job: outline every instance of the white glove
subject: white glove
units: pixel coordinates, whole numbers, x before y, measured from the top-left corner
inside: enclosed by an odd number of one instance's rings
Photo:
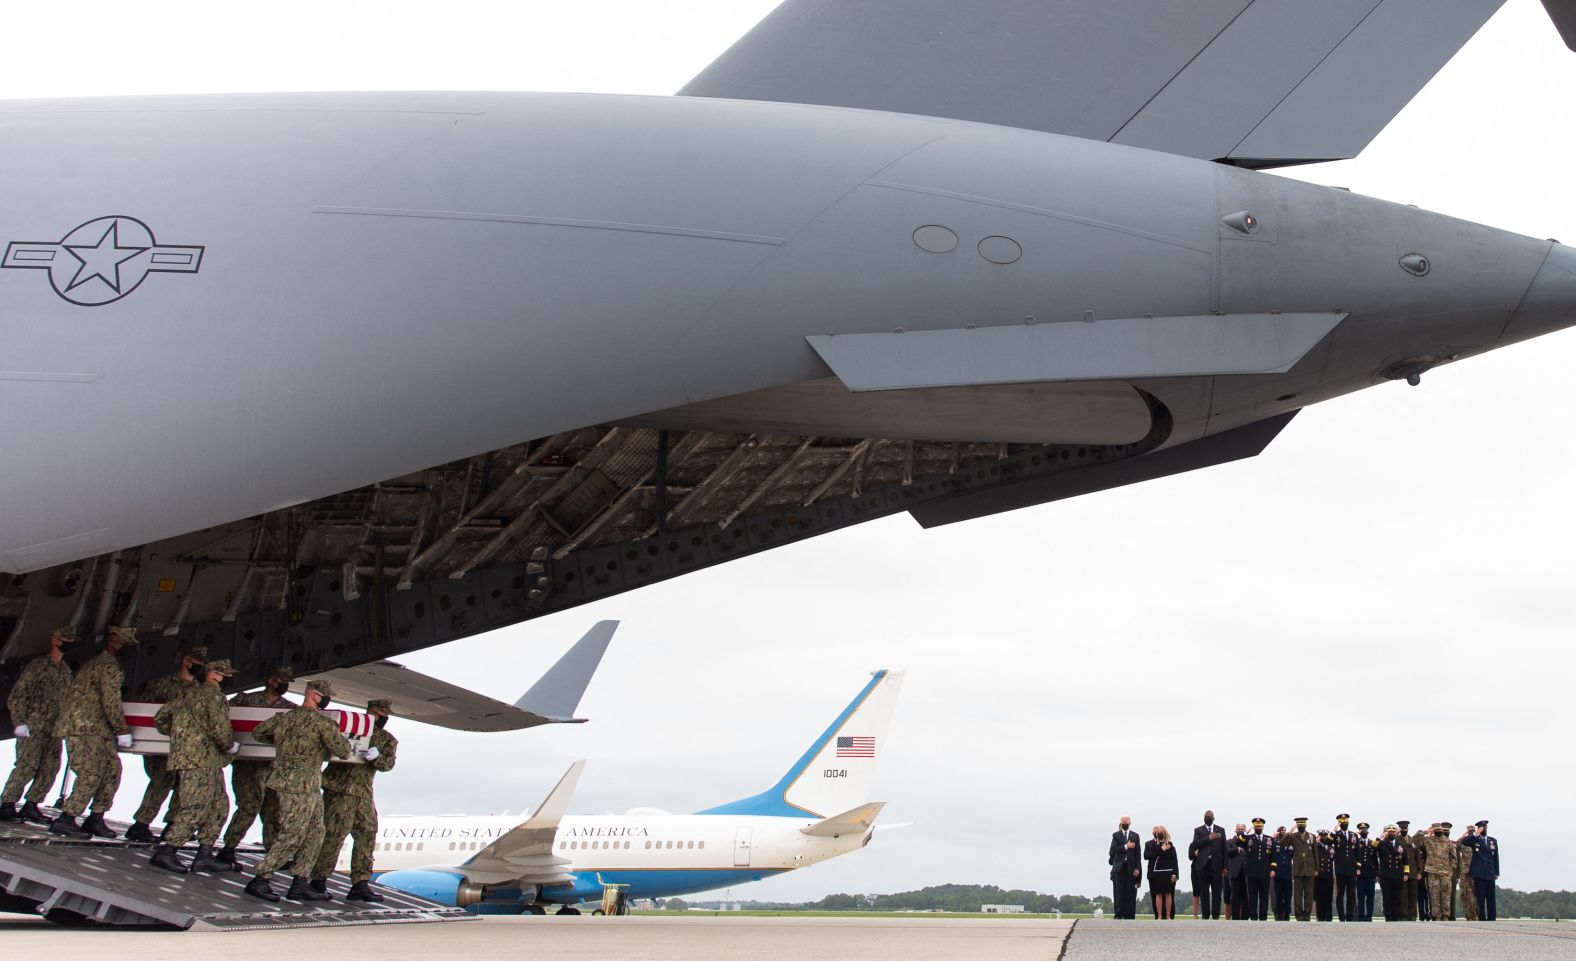
[[[20,724],[15,726],[14,733],[17,738],[29,738],[31,733],[29,726],[25,724]]]
[[[233,756],[238,754],[241,748],[238,742],[232,742],[226,753]]]
[[[130,749],[133,745],[133,736],[129,733],[118,735],[116,739],[117,746],[122,749]]]
[[[378,758],[379,752],[377,748],[373,747],[369,747],[364,755],[364,759],[369,762],[374,761]]]

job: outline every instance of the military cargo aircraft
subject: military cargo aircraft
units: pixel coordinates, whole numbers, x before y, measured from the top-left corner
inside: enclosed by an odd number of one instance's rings
[[[1355,156],[1501,4],[1501,0],[1187,0],[987,0],[959,9],[941,0],[788,0],[673,97],[536,94],[300,94],[0,102],[0,689],[60,622],[93,632],[123,622],[143,629],[131,683],[164,669],[175,644],[195,640],[234,660],[246,685],[277,661],[303,674],[352,667],[549,613],[867,520],[903,512],[931,527],[1257,455],[1301,408],[1576,323],[1576,253],[1570,247],[1266,173],[1267,169]],[[1544,0],[1563,37],[1576,42],[1576,2]]]

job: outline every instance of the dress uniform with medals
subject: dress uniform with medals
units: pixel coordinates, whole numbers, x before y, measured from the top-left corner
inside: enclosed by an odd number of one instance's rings
[[[1497,879],[1500,874],[1499,852],[1497,839],[1487,835],[1488,820],[1481,820],[1476,825],[1479,831],[1470,841],[1473,853],[1469,871],[1474,880],[1479,920],[1484,921],[1497,921]]]
[[[1293,907],[1297,921],[1309,921],[1312,916],[1315,881],[1319,871],[1320,847],[1315,836],[1307,831],[1307,817],[1294,818],[1296,828],[1285,836],[1286,842],[1291,851],[1293,884]]]
[[[1321,829],[1318,833],[1318,868],[1314,889],[1314,895],[1317,921],[1327,922],[1333,920],[1334,862],[1334,848],[1330,841],[1330,832]]]
[[[1357,826],[1356,844],[1354,854],[1356,901],[1355,921],[1372,922],[1374,913],[1375,887],[1377,876],[1377,853],[1378,839],[1369,837],[1370,825],[1366,822],[1359,822]]]
[[[1401,920],[1414,921],[1419,919],[1419,891],[1422,874],[1422,853],[1415,839],[1408,835],[1409,820],[1398,820],[1396,823],[1398,839],[1406,853],[1401,895],[1402,899]]]
[[[1275,844],[1273,838],[1264,834],[1265,819],[1260,817],[1252,819],[1253,833],[1238,838],[1237,842],[1242,850],[1242,871],[1244,896],[1243,915],[1247,920],[1266,921],[1269,907],[1269,891],[1275,856]]]
[[[1337,827],[1329,836],[1334,852],[1335,903],[1336,915],[1342,923],[1357,919],[1356,866],[1357,835],[1349,829],[1350,814],[1342,813],[1337,816]]]
[[[1406,919],[1405,904],[1410,903],[1405,892],[1405,885],[1408,875],[1409,856],[1404,838],[1396,824],[1385,827],[1384,837],[1379,840],[1375,848],[1378,874],[1383,900],[1383,917],[1388,922],[1398,922]]]

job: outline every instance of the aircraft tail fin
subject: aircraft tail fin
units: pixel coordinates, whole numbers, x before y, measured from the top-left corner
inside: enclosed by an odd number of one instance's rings
[[[800,829],[802,833],[810,836],[835,838],[853,834],[862,834],[870,830],[886,802],[870,802]]]
[[[874,671],[871,680],[773,787],[757,795],[698,812],[702,814],[748,814],[797,817],[826,818],[834,812],[855,810],[868,803],[877,761],[886,748],[886,736],[903,678],[902,671]]]
[[[515,707],[557,722],[579,722],[573,715],[620,622],[616,620],[604,620],[597,623],[526,692],[515,703]]]

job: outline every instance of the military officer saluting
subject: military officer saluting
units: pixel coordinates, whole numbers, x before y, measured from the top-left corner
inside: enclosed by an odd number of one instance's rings
[[[1467,840],[1475,835],[1477,830],[1474,825],[1468,825],[1458,843],[1457,856],[1457,875],[1458,895],[1461,906],[1461,916],[1464,920],[1473,921],[1479,920],[1477,909],[1474,884],[1470,872],[1473,849]]]
[[[49,652],[32,660],[24,669],[7,697],[7,708],[14,726],[16,761],[0,795],[0,821],[30,820],[43,824],[50,821],[37,807],[53,785],[61,764],[61,739],[55,729],[72,680],[72,671],[64,659],[64,651],[78,638],[74,627],[64,626],[51,632]],[[15,806],[26,790],[26,800],[19,812]]]
[[[1479,831],[1467,841],[1473,850],[1469,871],[1474,880],[1479,920],[1484,921],[1497,921],[1497,880],[1500,875],[1500,859],[1497,839],[1487,834],[1488,820],[1481,820],[1475,823]]]
[[[239,870],[214,858],[214,844],[223,826],[229,803],[223,787],[223,768],[239,749],[230,725],[228,707],[220,690],[223,680],[236,674],[228,660],[220,659],[202,665],[201,680],[159,709],[155,717],[155,727],[170,738],[168,768],[178,780],[175,811],[167,838],[150,858],[152,865],[176,872]],[[179,859],[176,849],[195,833],[200,845],[189,867]]]
[[[1357,826],[1357,839],[1354,851],[1354,876],[1356,892],[1356,916],[1348,920],[1372,922],[1374,913],[1375,884],[1378,877],[1377,858],[1378,839],[1369,837],[1370,825],[1366,822],[1359,822]]]
[[[176,777],[169,771],[167,755],[144,755],[143,762],[147,783],[142,800],[134,814],[134,824],[127,830],[126,840],[142,843],[150,843],[156,840],[150,826],[176,785]],[[207,655],[206,647],[198,645],[182,648],[178,657],[176,671],[149,681],[139,690],[136,701],[168,703],[175,700],[201,678],[198,674]]]
[[[1252,818],[1253,833],[1238,837],[1237,842],[1243,853],[1242,876],[1244,880],[1244,916],[1249,920],[1263,921],[1267,919],[1269,903],[1269,888],[1275,860],[1275,844],[1272,838],[1264,834],[1265,819],[1261,817]]]
[[[1397,839],[1405,852],[1404,873],[1401,892],[1402,900],[1401,920],[1418,921],[1419,895],[1420,883],[1422,875],[1422,852],[1416,840],[1408,835],[1410,821],[1399,819],[1396,823],[1397,831]]]
[[[217,855],[218,859],[227,863],[235,863],[235,850],[261,812],[263,826],[262,835],[264,847],[269,847],[278,829],[278,795],[265,786],[274,764],[268,759],[237,759],[232,764],[232,788],[234,796],[234,812],[224,835],[222,848]],[[273,669],[266,678],[262,690],[237,694],[229,702],[230,707],[259,707],[289,709],[297,705],[284,697],[294,676],[288,667],[279,666]]]
[[[1314,884],[1319,870],[1320,847],[1314,835],[1307,831],[1308,817],[1294,818],[1295,829],[1284,836],[1283,843],[1291,852],[1293,883],[1293,910],[1298,921],[1309,921],[1312,917]]]
[[[310,884],[319,893],[326,894],[326,880],[332,872],[347,833],[352,836],[351,885],[347,899],[376,902],[385,899],[370,887],[378,829],[378,818],[372,783],[377,773],[391,770],[395,764],[398,741],[385,729],[392,707],[391,700],[380,699],[368,702],[367,710],[375,719],[375,728],[362,764],[330,764],[323,776],[325,833]]]
[[[1404,885],[1407,875],[1408,856],[1397,826],[1393,824],[1385,828],[1384,834],[1375,847],[1378,874],[1383,900],[1383,914],[1386,922],[1398,922],[1405,919],[1404,903],[1405,905]]]
[[[1456,868],[1456,845],[1448,836],[1447,830],[1442,823],[1434,823],[1422,841],[1425,853],[1424,874],[1431,920],[1446,920],[1453,894],[1452,889]]]
[[[1356,867],[1357,835],[1349,829],[1350,814],[1342,813],[1337,816],[1337,828],[1329,835],[1334,854],[1335,903],[1336,915],[1342,922],[1357,920]]]
[[[87,662],[72,680],[57,730],[65,739],[74,785],[50,828],[51,833],[77,838],[99,837],[111,839],[117,836],[104,822],[103,815],[110,809],[122,775],[118,749],[132,747],[132,736],[124,715],[121,692],[125,677],[118,657],[136,642],[136,630],[130,627],[111,627],[107,638],[105,651]],[[90,808],[92,813],[79,828],[76,818]]]
[[[252,732],[257,742],[275,745],[276,757],[266,786],[278,793],[280,806],[280,829],[275,843],[269,850],[245,889],[248,894],[272,902],[280,899],[269,882],[273,873],[289,863],[294,877],[285,897],[292,900],[309,901],[327,900],[327,895],[313,890],[308,880],[323,839],[322,767],[331,757],[348,758],[352,747],[331,720],[317,712],[327,706],[334,692],[328,681],[314,680],[307,684],[303,705],[262,722]]]

